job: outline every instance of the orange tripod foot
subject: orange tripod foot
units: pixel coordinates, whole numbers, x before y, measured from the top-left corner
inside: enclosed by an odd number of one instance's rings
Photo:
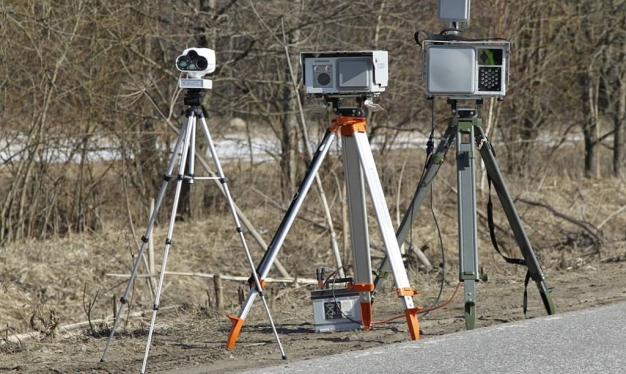
[[[365,330],[370,330],[371,328],[372,312],[372,306],[371,302],[361,302],[360,304],[361,318],[361,322]]]
[[[419,324],[418,320],[417,315],[419,308],[412,308],[404,310],[406,316],[410,334],[412,340],[418,340],[420,335]]]
[[[230,332],[227,343],[227,347],[228,351],[233,349],[238,338],[242,327],[244,323],[244,319],[237,317],[228,315],[230,316],[226,316],[231,320],[232,324],[231,332]]]

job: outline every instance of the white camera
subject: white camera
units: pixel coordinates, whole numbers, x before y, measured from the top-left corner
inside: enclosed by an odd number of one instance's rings
[[[388,78],[388,51],[363,51],[303,52],[300,56],[303,73],[303,82],[306,94],[314,96],[340,97],[377,96],[387,88]]]
[[[510,51],[510,42],[501,40],[493,41],[488,40],[482,41],[441,41],[425,40],[423,44],[424,56],[424,68],[426,92],[427,96],[443,96],[464,98],[496,97],[500,98],[505,97],[508,78],[508,55]]]
[[[212,88],[212,81],[208,79],[203,79],[204,76],[215,71],[216,63],[215,51],[208,48],[188,48],[183,51],[182,55],[178,56],[176,60],[176,66],[179,71],[187,73],[188,78],[181,78],[178,85],[182,88],[193,88],[208,89]]]

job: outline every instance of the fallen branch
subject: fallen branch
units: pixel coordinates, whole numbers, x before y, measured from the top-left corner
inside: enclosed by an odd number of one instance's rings
[[[284,283],[317,284],[319,282],[313,279],[299,278],[265,278],[264,280],[265,282]],[[166,271],[165,274],[167,275],[188,276],[192,276],[204,278],[213,278],[215,274],[201,273],[195,272],[191,273],[187,272],[174,272]],[[248,281],[250,277],[242,276],[238,276],[220,275],[222,279],[226,280],[239,281]],[[106,276],[128,278],[130,277],[130,274],[117,274],[109,273],[104,275]],[[140,278],[155,277],[159,276],[159,274],[139,274],[135,276]]]
[[[58,327],[58,332],[68,332],[82,328],[88,327],[92,324],[102,324],[114,318],[111,314],[109,317],[105,318],[71,324]],[[21,343],[23,340],[34,339],[47,335],[39,332],[28,332],[30,333],[15,334],[1,339],[0,346],[9,343]],[[144,315],[152,310],[151,308],[150,310],[134,312],[127,315],[130,317],[136,317]],[[182,305],[172,305],[174,306],[161,307],[158,311],[164,311],[178,308]]]
[[[528,200],[521,198],[519,198],[516,200],[525,203],[532,206],[538,206],[544,208],[548,210],[554,215],[581,228],[595,239],[597,243],[604,243],[605,240],[600,230],[595,227],[587,222],[581,221],[566,215],[558,211],[550,205],[544,203]]]
[[[626,205],[625,205],[616,211],[612,213],[603,221],[597,226],[597,229],[600,229],[609,221],[616,215],[626,210]]]
[[[284,213],[288,212],[288,209],[275,202],[273,199],[254,187],[249,188],[258,194],[263,197],[264,201],[272,205],[277,209]],[[297,219],[309,223],[318,228],[322,230],[329,231],[330,227],[323,223],[320,223],[311,218],[307,218],[301,214],[294,217]],[[336,230],[343,231],[343,227],[339,226]]]
[[[410,250],[415,254],[418,260],[425,268],[427,272],[431,271],[433,268],[430,262],[420,248],[419,248],[413,243],[406,241],[406,245],[408,245]],[[386,252],[383,246],[378,245],[370,243],[371,248],[378,250],[386,254]],[[387,256],[379,257],[376,256],[376,259],[382,259]],[[371,257],[374,258],[374,256]]]

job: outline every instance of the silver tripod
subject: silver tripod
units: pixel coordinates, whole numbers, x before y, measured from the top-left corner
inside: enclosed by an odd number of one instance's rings
[[[259,280],[252,258],[244,237],[243,233],[227,183],[228,179],[223,173],[205,118],[207,113],[201,103],[205,93],[203,89],[191,88],[186,91],[184,102],[188,106],[184,113],[185,117],[169,163],[166,171],[163,176],[163,181],[155,204],[155,208],[150,218],[148,226],[142,239],[142,243],[131,273],[126,289],[120,300],[120,306],[115,318],[101,361],[105,361],[133,284],[138,272],[139,264],[144,254],[145,248],[155,223],[165,192],[170,181],[175,180],[176,185],[173,204],[166,238],[162,264],[154,302],[152,315],[141,373],[145,373],[146,366],[156,318],[159,306],[168,256],[171,246],[176,214],[183,181],[191,184],[195,179],[218,180],[221,184],[239,236],[258,291],[264,289]],[[195,177],[194,172],[195,142],[195,134],[198,118],[207,141],[211,155],[217,171],[217,176],[211,177]],[[272,329],[275,336],[283,358],[286,357],[263,292],[259,291]],[[175,176],[172,173],[177,161],[179,165],[178,172]]]
[[[414,305],[413,297],[419,292],[411,288],[394,233],[392,223],[384,196],[382,187],[366,132],[366,120],[362,108],[339,108],[337,99],[333,104],[333,109],[338,117],[334,118],[322,141],[319,146],[302,182],[264,256],[257,267],[256,271],[262,279],[267,276],[276,257],[294,221],[321,164],[330,149],[337,133],[342,134],[342,152],[348,200],[348,208],[355,277],[353,283],[349,285],[349,289],[360,293],[361,323],[365,329],[371,329],[372,315],[371,291],[375,290],[372,281],[371,259],[369,245],[365,190],[367,184],[376,218],[387,255],[389,268],[394,277],[397,295],[403,306],[411,338],[415,340],[419,338],[419,326],[417,315],[419,308]],[[256,297],[260,293],[258,280],[254,282],[242,306],[238,316],[228,316],[232,322],[232,328],[228,338],[227,349],[233,350],[242,327]]]

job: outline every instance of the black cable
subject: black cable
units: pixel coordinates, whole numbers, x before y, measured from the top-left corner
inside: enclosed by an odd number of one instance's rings
[[[418,189],[420,185],[421,185],[434,150],[434,130],[436,126],[434,119],[434,99],[431,103],[431,121],[432,119],[431,127],[431,131],[429,135],[429,139],[427,141],[426,151],[427,155],[425,163],[418,181]],[[415,209],[415,205],[411,205],[410,216],[411,217],[409,222],[413,223],[414,219]],[[412,227],[409,231],[409,243],[413,244],[413,232]]]
[[[338,309],[342,316],[352,322],[359,325],[362,325],[362,321],[357,321],[346,315],[341,308],[340,304],[337,299],[335,294],[335,290],[334,287],[335,283],[333,280],[331,288],[331,292],[335,305]],[[342,267],[343,269],[343,266],[334,271],[331,275],[332,276],[336,279],[337,274]],[[324,288],[326,288],[327,282],[329,278],[330,280],[330,275],[324,283]]]
[[[432,305],[429,309],[433,308],[439,303],[442,293],[445,282],[445,255],[444,246],[441,233],[440,227],[438,221],[434,208],[433,199],[434,201],[433,186],[431,182],[430,189],[430,208],[437,231],[441,250],[442,261],[442,265],[441,269],[442,275],[438,295],[436,299]],[[434,116],[434,99],[431,102],[431,119],[432,123],[431,127],[431,131],[427,145],[427,153],[430,147],[429,158],[433,156],[434,142],[434,133],[436,126],[436,122]],[[422,316],[423,319],[430,312],[426,312]]]

